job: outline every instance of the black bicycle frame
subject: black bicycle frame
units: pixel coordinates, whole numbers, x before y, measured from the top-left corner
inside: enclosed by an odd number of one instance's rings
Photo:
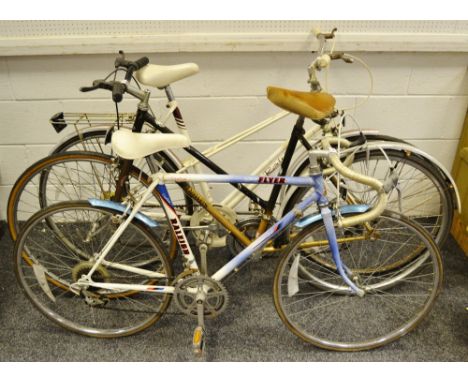
[[[285,176],[296,148],[299,141],[308,149],[312,148],[304,137],[305,131],[303,127],[304,123],[304,117],[298,117],[297,121],[292,130],[281,166],[281,171],[277,176]],[[271,213],[275,207],[280,191],[280,185],[274,185],[271,192],[269,199],[265,200],[249,189],[241,184],[229,183],[255,203],[262,207],[267,213]],[[133,131],[140,132],[142,129],[143,122],[147,122],[157,130],[163,133],[170,134],[174,132],[166,126],[159,124],[152,115],[145,111],[139,109],[135,121]],[[190,146],[183,149],[218,175],[229,174],[193,146]],[[177,122],[183,121],[180,111],[177,107],[173,112]],[[139,113],[144,113],[144,118],[138,118]]]

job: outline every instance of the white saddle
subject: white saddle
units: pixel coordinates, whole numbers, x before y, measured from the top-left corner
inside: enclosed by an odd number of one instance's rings
[[[185,64],[165,66],[159,65],[149,64],[136,72],[136,77],[139,82],[145,85],[159,88],[160,89],[164,88],[172,83],[192,75],[198,73],[199,69],[198,65],[194,63],[185,63]]]
[[[127,129],[122,129],[112,133],[112,148],[117,155],[125,159],[138,159],[163,150],[187,147],[190,145],[190,139],[182,134],[161,134],[135,133]]]

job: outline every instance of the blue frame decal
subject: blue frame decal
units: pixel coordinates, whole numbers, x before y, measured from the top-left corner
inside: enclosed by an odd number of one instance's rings
[[[173,204],[169,194],[166,186],[164,185],[166,184],[158,184],[156,187],[156,188],[160,194],[164,199],[167,203],[169,205],[173,208]]]

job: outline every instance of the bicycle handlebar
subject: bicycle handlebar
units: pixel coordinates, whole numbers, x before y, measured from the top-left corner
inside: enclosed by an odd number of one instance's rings
[[[329,139],[326,135],[322,142],[323,149],[328,151],[327,156],[331,163],[338,173],[347,178],[362,184],[369,186],[377,192],[378,200],[370,210],[364,213],[354,216],[341,218],[338,222],[338,225],[342,227],[348,227],[367,222],[374,219],[378,218],[385,209],[387,205],[388,198],[383,185],[379,180],[359,173],[352,170],[342,163],[337,152],[331,148]]]
[[[123,93],[128,93],[138,99],[143,100],[145,96],[144,92],[138,89],[129,86],[119,81],[115,81],[95,80],[92,86],[88,87],[81,87],[80,90],[82,92],[86,92],[93,91],[99,89],[110,90],[113,94],[113,98],[116,91],[115,89],[118,89],[117,94],[120,94],[121,90],[123,96]],[[126,85],[121,88],[117,85]],[[116,101],[119,102],[121,101]]]
[[[114,63],[115,68],[126,68],[125,80],[121,81],[111,81],[97,80],[93,81],[93,85],[90,87],[81,87],[80,92],[87,92],[99,89],[111,90],[112,94],[112,98],[114,102],[118,103],[122,101],[124,92],[127,92],[140,99],[142,98],[140,92],[135,89],[128,88],[128,84],[131,80],[134,72],[146,66],[149,62],[149,58],[145,56],[135,61],[130,61],[126,60],[123,51],[119,51],[119,55],[116,59]]]
[[[322,33],[318,30],[314,32],[315,37],[318,39],[320,43],[318,51],[318,56],[314,60],[308,67],[309,77],[308,81],[311,85],[312,91],[321,91],[321,87],[320,83],[317,78],[316,73],[317,69],[319,71],[329,66],[332,60],[342,60],[347,63],[353,63],[354,61],[351,57],[347,56],[344,52],[334,52],[324,53],[327,40],[335,38],[335,32],[338,30],[335,28],[329,33]]]

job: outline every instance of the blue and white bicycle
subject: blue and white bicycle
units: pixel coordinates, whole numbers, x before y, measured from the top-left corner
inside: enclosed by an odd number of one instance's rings
[[[139,332],[159,320],[173,298],[180,311],[198,319],[192,342],[195,353],[202,353],[206,337],[205,318],[217,317],[226,307],[229,295],[222,281],[252,258],[268,252],[281,254],[274,281],[273,292],[276,309],[287,328],[304,340],[326,349],[353,351],[375,348],[397,339],[416,327],[429,312],[440,290],[442,282],[442,265],[438,248],[423,228],[399,214],[384,211],[387,200],[386,187],[376,179],[356,173],[342,164],[329,142],[334,133],[328,118],[317,119],[330,105],[331,100],[321,93],[304,93],[269,87],[268,98],[282,108],[320,123],[323,129],[322,150],[309,151],[310,163],[309,176],[250,176],[156,173],[150,186],[134,199],[136,203],[127,205],[106,200],[96,200],[59,203],[37,213],[29,220],[18,239],[15,248],[16,269],[19,282],[34,305],[51,320],[71,331],[94,337],[119,337]],[[286,185],[311,188],[305,199],[218,270],[209,274],[205,252],[196,257],[165,184],[199,182],[242,184],[272,184],[274,189]],[[158,151],[185,147],[191,144],[186,136],[178,134],[140,134],[121,129],[112,136],[113,149],[120,156],[131,161]],[[340,175],[374,189],[378,197],[375,205],[351,205],[336,209],[324,193],[322,170],[324,162],[331,164]],[[153,196],[159,199],[180,247],[183,271],[175,275],[165,247],[154,228],[162,224],[139,212],[147,199]],[[212,215],[217,210],[192,189],[189,195]],[[321,214],[305,217],[303,211],[316,203]]]

